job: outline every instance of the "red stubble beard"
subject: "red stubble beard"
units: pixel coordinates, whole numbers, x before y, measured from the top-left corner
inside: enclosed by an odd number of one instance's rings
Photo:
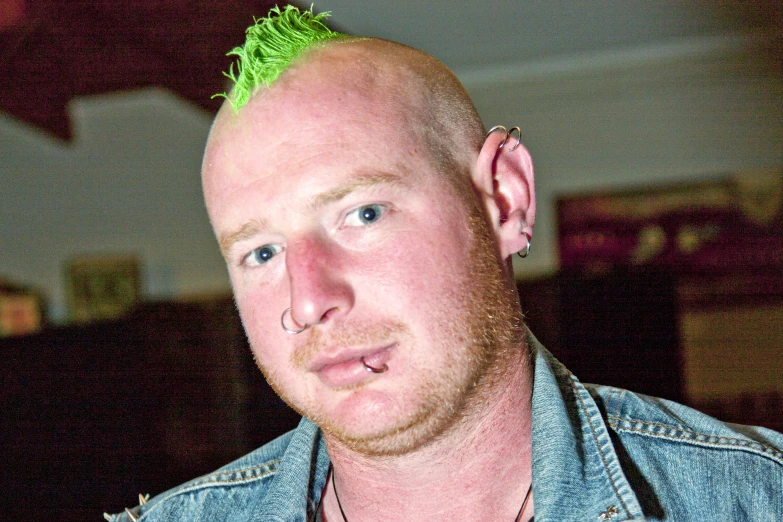
[[[418,399],[393,421],[376,430],[364,431],[329,414],[316,396],[306,401],[296,401],[274,374],[258,364],[270,385],[281,398],[299,413],[309,418],[325,432],[327,439],[366,456],[392,456],[406,454],[435,441],[451,431],[466,416],[482,411],[492,398],[491,390],[501,383],[518,347],[524,344],[524,325],[515,291],[508,284],[484,210],[471,198],[467,204],[471,206],[468,225],[473,239],[463,277],[453,279],[445,302],[453,303],[453,308],[446,310],[434,310],[431,324],[433,330],[437,329],[439,341],[436,348],[448,354],[442,367],[410,370],[419,373],[413,386],[412,396]],[[295,368],[306,368],[308,362],[327,346],[379,346],[396,341],[416,351],[416,340],[404,324],[393,321],[364,325],[337,324],[327,335],[316,329],[306,332],[310,337],[291,354],[291,365]],[[339,392],[357,391],[365,386],[363,382],[348,388]],[[412,394],[410,388],[403,393]]]

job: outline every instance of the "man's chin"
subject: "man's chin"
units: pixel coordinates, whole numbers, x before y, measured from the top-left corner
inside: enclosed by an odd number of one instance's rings
[[[423,409],[417,413],[401,421],[393,418],[377,419],[370,423],[363,419],[359,421],[342,423],[338,425],[333,422],[318,422],[318,418],[312,420],[323,429],[328,444],[341,446],[351,451],[370,457],[397,456],[411,453],[427,445],[437,439],[453,423],[452,419],[438,418],[437,414],[431,409]]]
[[[388,394],[367,388],[366,384],[362,383],[322,392],[317,403],[313,400],[302,402],[294,400],[280,388],[272,377],[264,372],[268,382],[282,400],[301,415],[308,418],[324,432],[327,441],[332,442],[363,454],[373,455],[392,454],[402,451],[394,448],[403,448],[412,444],[405,442],[406,434],[419,425],[430,415],[429,408],[423,405],[419,406],[418,411],[406,414],[400,411],[401,405],[396,401],[389,401]]]

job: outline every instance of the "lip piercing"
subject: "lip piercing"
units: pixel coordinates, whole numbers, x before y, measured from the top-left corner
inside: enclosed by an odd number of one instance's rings
[[[388,366],[385,364],[380,368],[373,367],[366,363],[363,356],[359,359],[361,363],[368,372],[374,373],[378,374],[383,373],[388,370]]]
[[[299,334],[305,330],[310,326],[307,324],[303,324],[305,325],[298,329],[291,329],[286,326],[285,321],[285,317],[287,313],[291,312],[291,318],[295,325],[298,324],[293,316],[292,312],[290,307],[285,309],[281,317],[281,325],[285,332],[289,334]]]

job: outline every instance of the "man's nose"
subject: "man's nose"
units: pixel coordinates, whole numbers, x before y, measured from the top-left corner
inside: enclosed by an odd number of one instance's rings
[[[289,279],[291,302],[291,312],[296,322],[302,326],[306,325],[314,326],[346,315],[352,308],[354,301],[353,289],[345,277],[345,258],[341,256],[339,246],[331,244],[322,238],[311,237],[288,243],[286,255],[286,266]]]

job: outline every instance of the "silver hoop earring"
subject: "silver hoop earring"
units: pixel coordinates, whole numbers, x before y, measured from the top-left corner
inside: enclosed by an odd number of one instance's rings
[[[498,125],[491,128],[487,133],[485,137],[485,141],[493,132],[499,131],[504,133],[505,137],[498,147],[499,150],[504,146],[508,138],[508,131],[503,125]]]
[[[521,250],[517,253],[520,258],[525,258],[529,255],[530,251],[531,245],[530,239],[527,239],[527,243],[525,249]]]
[[[508,150],[510,151],[514,151],[521,143],[521,131],[520,127],[516,126],[514,126],[508,130],[506,137],[506,141],[512,135],[513,131],[517,130],[517,142],[513,147]],[[505,145],[505,140],[504,143]]]
[[[486,133],[485,139],[489,137],[493,132],[500,131],[504,133],[504,134],[507,133],[507,129],[503,126],[502,125],[498,125],[493,127]]]
[[[369,372],[378,374],[383,373],[388,370],[388,366],[385,364],[380,368],[376,368],[372,366],[371,366],[365,362],[364,357],[360,357],[360,361],[366,370]]]
[[[298,334],[306,330],[309,326],[308,324],[304,324],[301,328],[297,330],[288,328],[285,323],[285,317],[287,313],[291,312],[291,318],[295,325],[297,324],[295,318],[294,318],[290,307],[283,311],[281,318],[281,325],[285,332],[289,334]]]

